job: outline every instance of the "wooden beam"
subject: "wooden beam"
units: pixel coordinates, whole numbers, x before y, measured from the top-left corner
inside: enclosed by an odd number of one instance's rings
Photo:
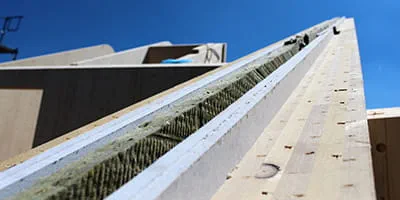
[[[373,162],[375,178],[377,197],[380,199],[391,200],[400,199],[400,191],[396,188],[400,187],[400,174],[398,170],[400,166],[400,160],[399,156],[400,148],[400,138],[398,132],[400,125],[400,108],[384,108],[378,109],[368,110],[368,122],[372,148]]]
[[[366,111],[359,54],[353,19],[346,19],[338,28],[342,33],[333,37],[333,38],[294,92],[246,155],[227,177],[225,182],[212,199],[329,199],[376,199]],[[275,165],[280,168],[277,174],[269,178],[260,178],[259,173],[264,171],[267,164]]]

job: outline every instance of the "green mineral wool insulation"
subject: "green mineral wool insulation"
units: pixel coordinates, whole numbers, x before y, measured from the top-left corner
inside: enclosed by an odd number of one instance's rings
[[[90,153],[79,160],[70,164],[54,174],[40,180],[31,187],[15,196],[14,199],[102,199],[116,190],[138,174],[171,149],[204,125],[234,102],[298,52],[299,44],[285,46],[233,73],[219,81],[206,87],[204,91],[198,93],[177,104],[167,112],[157,114],[152,121],[146,122],[135,129],[114,140],[108,144]],[[314,28],[311,32],[320,31]]]

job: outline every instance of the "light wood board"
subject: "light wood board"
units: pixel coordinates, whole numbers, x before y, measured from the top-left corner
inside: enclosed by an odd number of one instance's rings
[[[400,157],[398,156],[400,151],[400,138],[399,134],[400,124],[400,108],[385,108],[379,109],[368,110],[368,119],[369,131],[371,139],[373,160],[375,178],[376,188],[378,199],[391,200],[395,200],[400,198],[400,190],[397,189],[400,187],[400,174],[398,169],[400,168]]]
[[[37,117],[39,112],[43,90],[27,89],[0,89],[0,161],[16,155],[28,150],[32,147],[36,127]]]
[[[67,133],[59,137],[41,145],[10,158],[4,161],[0,161],[0,171],[2,171],[23,162],[28,159],[55,146],[93,129],[94,128],[102,125],[124,115],[145,105],[150,103],[171,93],[181,89],[202,79],[221,70],[231,66],[236,63],[240,62],[260,53],[270,48],[275,45],[281,44],[285,39],[258,50],[233,62],[220,67],[176,86],[162,92],[132,105],[112,114],[108,115],[104,117],[79,128],[73,131]]]
[[[358,47],[353,19],[347,19],[338,27],[342,34],[333,37],[328,45],[273,120],[265,129],[254,145],[228,176],[225,182],[212,199],[277,199],[281,200],[294,199],[308,199],[312,200],[321,199],[329,200],[344,199],[360,199],[364,200],[375,199],[374,181],[366,114],[360,61]],[[263,164],[272,164],[279,167],[278,173],[270,178],[261,178],[256,175],[264,170]]]

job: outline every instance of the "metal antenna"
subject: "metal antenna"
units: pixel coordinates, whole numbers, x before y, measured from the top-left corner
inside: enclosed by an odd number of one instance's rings
[[[15,32],[19,30],[19,27],[23,16],[6,16],[8,17],[3,17],[1,18],[5,20],[4,21],[2,29],[0,31],[0,53],[11,54],[13,54],[13,60],[16,60],[16,58],[18,54],[18,48],[12,49],[14,48],[10,48],[2,44],[4,38],[7,32]]]

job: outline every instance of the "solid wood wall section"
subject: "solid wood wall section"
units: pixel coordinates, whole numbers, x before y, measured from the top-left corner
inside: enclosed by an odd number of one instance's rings
[[[0,161],[16,155],[30,149],[32,147],[35,131],[43,90],[23,89],[0,89],[0,157]]]
[[[378,199],[387,200],[389,192],[388,191],[388,181],[387,162],[386,143],[386,127],[384,119],[376,120],[370,120],[368,121],[371,143],[372,149],[371,147],[373,161],[374,173],[376,192]]]
[[[390,118],[385,120],[386,122],[386,127],[387,147],[386,151],[387,151],[388,171],[389,191],[391,200],[396,200],[400,199],[400,155],[399,157],[400,149],[400,137],[399,133],[400,127],[400,118]]]
[[[241,161],[237,164],[227,176],[225,183],[218,190],[212,199],[240,199],[244,200],[251,199],[288,200],[292,199],[323,200],[351,199],[376,200],[370,139],[368,134],[367,117],[360,60],[354,24],[353,19],[347,19],[337,27],[341,33],[332,37],[319,56],[292,94]],[[270,107],[265,107],[265,112],[269,111]],[[271,165],[279,167],[274,169]]]
[[[24,69],[6,70],[1,71],[0,76],[0,88],[9,88],[18,89],[23,88],[42,89],[43,93],[36,127],[35,136],[33,140],[33,148],[62,135],[131,105],[177,85],[218,67],[216,66],[209,66],[199,67],[174,67],[110,68],[60,69],[36,69],[28,70]]]
[[[374,169],[375,182],[378,200],[395,200],[400,199],[400,160],[399,154],[400,152],[400,137],[399,133],[400,127],[400,118],[396,117],[390,118],[384,118],[384,112],[379,118],[371,119],[368,121],[371,140]]]

